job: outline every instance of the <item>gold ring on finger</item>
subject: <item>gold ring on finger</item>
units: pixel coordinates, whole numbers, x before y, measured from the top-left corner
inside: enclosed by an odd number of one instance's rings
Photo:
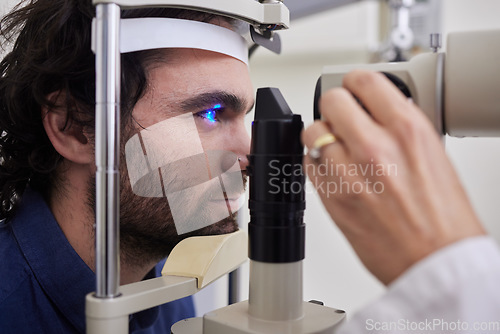
[[[318,137],[314,142],[311,149],[310,149],[308,153],[309,157],[315,160],[319,159],[321,155],[320,149],[324,147],[324,146],[335,143],[338,139],[331,133],[327,133]]]

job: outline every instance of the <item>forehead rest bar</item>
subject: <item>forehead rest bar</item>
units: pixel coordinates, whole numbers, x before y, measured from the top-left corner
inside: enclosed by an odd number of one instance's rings
[[[150,49],[169,48],[190,48],[206,50],[225,54],[248,64],[248,49],[245,39],[237,33],[227,28],[221,27],[213,24],[189,20],[166,18],[133,18],[133,19],[120,19],[120,53],[125,53]],[[95,50],[95,35],[93,32],[92,45],[92,50]],[[95,25],[95,18],[93,22],[93,28]]]

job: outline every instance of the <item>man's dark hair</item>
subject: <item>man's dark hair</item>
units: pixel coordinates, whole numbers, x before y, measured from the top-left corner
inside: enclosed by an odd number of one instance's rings
[[[94,128],[95,78],[95,57],[91,50],[91,22],[96,12],[90,0],[32,0],[22,2],[0,21],[0,44],[3,50],[11,49],[0,64],[0,220],[6,220],[12,216],[27,185],[40,192],[48,199],[52,188],[59,185],[56,169],[63,159],[53,147],[46,134],[42,122],[42,107],[50,110],[56,107],[53,99],[48,98],[51,93],[61,94],[67,114],[66,127],[76,124],[90,130]],[[122,54],[121,104],[122,124],[130,123],[132,110],[147,88],[147,66],[158,58],[158,50]],[[122,17],[173,17],[207,22],[214,19],[215,15],[178,9],[149,8],[122,11]]]

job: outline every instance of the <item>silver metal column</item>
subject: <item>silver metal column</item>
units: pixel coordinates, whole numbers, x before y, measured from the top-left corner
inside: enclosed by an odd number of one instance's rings
[[[117,4],[98,4],[96,8],[96,119],[95,137],[96,143],[95,151],[96,167],[96,276],[97,281],[96,296],[102,298],[118,296],[118,292],[120,272],[119,263],[119,158],[120,148],[119,144],[120,136],[120,64],[119,39],[120,8]]]

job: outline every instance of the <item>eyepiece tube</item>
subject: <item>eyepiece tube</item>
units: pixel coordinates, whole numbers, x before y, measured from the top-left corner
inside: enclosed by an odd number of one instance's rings
[[[303,123],[300,115],[293,115],[278,89],[274,88],[261,88],[257,92],[255,119],[252,128],[252,142],[249,160],[248,172],[250,179],[250,191],[249,258],[260,262],[282,263],[298,261],[304,259],[305,226],[303,222],[303,215],[305,207],[304,177],[302,168],[303,152],[303,146],[300,140],[300,134],[303,128]]]
[[[250,210],[249,237],[250,281],[249,312],[253,317],[273,321],[285,321],[301,318],[303,314],[302,260],[304,259],[305,237],[305,226],[303,220],[305,205],[304,178],[302,165],[303,149],[300,139],[303,123],[300,116],[292,113],[278,89],[274,88],[261,88],[257,92],[255,119],[252,126],[252,141],[247,170],[249,175],[250,195],[249,206]]]

